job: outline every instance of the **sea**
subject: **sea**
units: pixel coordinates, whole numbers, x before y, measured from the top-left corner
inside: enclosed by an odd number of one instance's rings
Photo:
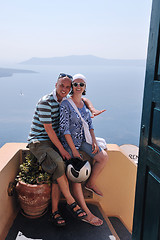
[[[80,73],[86,76],[87,80],[86,97],[91,100],[95,108],[100,110],[105,109],[107,110],[100,115],[93,118],[93,123],[96,136],[104,138],[108,144],[116,144],[120,146],[124,144],[132,144],[137,146],[139,145],[139,141],[141,118],[145,72],[145,62],[144,65],[122,65],[115,64],[111,65],[87,66],[82,65],[74,66],[69,65],[65,66],[41,65],[28,65],[16,64],[1,66],[15,69],[31,70],[35,73],[15,73],[11,76],[7,77],[0,77],[0,130],[0,147],[9,142],[27,142],[27,138],[29,133],[32,119],[36,104],[41,97],[53,91],[59,73],[67,73],[73,75],[77,73]]]

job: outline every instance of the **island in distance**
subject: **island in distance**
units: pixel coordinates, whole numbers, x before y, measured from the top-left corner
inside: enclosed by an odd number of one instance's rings
[[[0,68],[0,77],[9,77],[13,75],[15,73],[37,73],[34,71],[30,70],[16,69],[12,68],[14,69],[10,68]]]
[[[132,66],[130,65],[144,66],[145,62],[145,60],[143,59],[110,59],[102,58],[91,55],[70,55],[72,56],[56,57],[46,58],[42,58],[34,57],[28,60],[22,62],[19,64],[36,65],[125,65]]]

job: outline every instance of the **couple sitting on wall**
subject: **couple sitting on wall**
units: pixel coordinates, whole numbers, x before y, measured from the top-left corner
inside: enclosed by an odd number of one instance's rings
[[[102,226],[103,221],[91,213],[86,204],[82,190],[81,183],[71,182],[72,194],[70,192],[68,180],[65,174],[65,164],[64,160],[68,160],[72,158],[82,158],[78,151],[81,150],[85,152],[94,159],[94,163],[91,174],[85,186],[89,190],[102,197],[103,195],[96,185],[96,180],[99,174],[100,174],[106,163],[108,158],[107,153],[102,148],[98,146],[94,133],[92,121],[90,115],[89,109],[95,116],[105,111],[105,110],[100,111],[96,110],[88,99],[82,97],[86,91],[86,78],[81,74],[77,74],[73,76],[61,73],[58,78],[53,92],[41,98],[38,103],[34,114],[30,133],[28,139],[28,147],[42,165],[43,169],[52,173],[52,191],[51,195],[52,203],[52,213],[51,215],[53,223],[58,226],[64,226],[66,223],[58,209],[58,204],[60,199],[61,191],[65,198],[67,203],[67,208],[76,218],[95,226]],[[70,98],[66,97],[70,92]]]

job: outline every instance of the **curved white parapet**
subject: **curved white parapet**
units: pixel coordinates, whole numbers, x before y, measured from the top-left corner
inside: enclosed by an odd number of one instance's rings
[[[127,144],[123,144],[125,145],[121,145],[120,148],[124,153],[126,155],[137,164],[138,162],[139,151],[139,147],[135,146],[137,145]]]

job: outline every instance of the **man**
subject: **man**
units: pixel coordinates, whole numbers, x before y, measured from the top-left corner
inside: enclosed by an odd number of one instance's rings
[[[59,105],[61,102],[68,94],[70,92],[72,80],[72,76],[67,74],[61,73],[58,78],[56,85],[55,84],[56,89],[51,93],[41,98],[38,103],[36,107],[35,113],[33,119],[30,133],[28,139],[28,146],[30,150],[35,156],[38,160],[44,170],[52,174],[52,181],[53,179],[52,188],[52,192],[51,196],[52,202],[52,219],[55,224],[59,226],[65,226],[65,220],[61,216],[58,210],[58,205],[61,191],[62,192],[67,202],[67,206],[76,217],[80,219],[86,217],[86,213],[75,203],[75,200],[72,196],[69,189],[68,181],[65,175],[65,167],[63,159],[70,159],[71,157],[67,151],[63,147],[59,139]],[[99,111],[96,110],[94,114],[94,109],[92,105],[92,115],[97,115],[105,110]]]

